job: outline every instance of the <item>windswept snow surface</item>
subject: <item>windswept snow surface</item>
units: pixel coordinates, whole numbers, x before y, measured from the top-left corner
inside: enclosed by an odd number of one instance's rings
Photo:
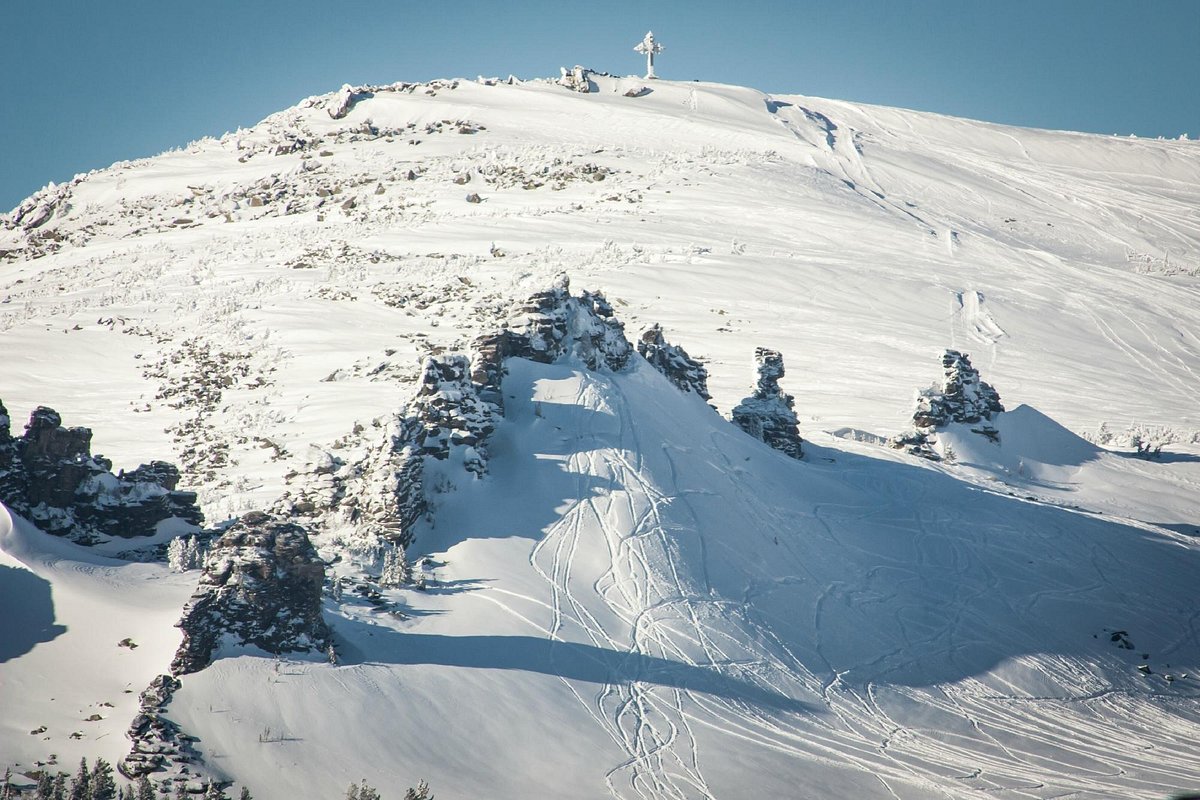
[[[717,798],[760,797],[1154,797],[1200,786],[1200,547],[1200,329],[1200,149],[1195,142],[1151,141],[1012,128],[933,115],[709,84],[657,81],[640,97],[623,96],[635,81],[592,76],[598,91],[581,95],[547,83],[434,85],[360,93],[344,119],[332,119],[338,96],[312,98],[248,130],[93,174],[30,205],[37,228],[0,231],[0,393],[17,426],[36,404],[54,405],[68,424],[95,427],[94,448],[127,469],[152,458],[179,459],[212,524],[274,501],[321,451],[349,458],[382,433],[373,423],[411,396],[422,354],[463,349],[519,299],[567,271],[574,287],[605,290],[632,337],[653,322],[708,366],[714,405],[726,412],[750,391],[756,345],[781,350],[806,441],[802,462],[770,450],[636,359],[624,374],[512,360],[486,478],[445,473],[410,556],[430,555],[430,590],[390,590],[405,616],[384,614],[349,594],[325,607],[341,651],[340,664],[236,653],[185,679],[169,709],[216,774],[247,784],[258,798],[333,797],[360,777],[394,795],[425,777],[439,797]],[[47,537],[18,520],[0,530],[0,590],[9,638],[0,643],[0,763],[121,755],[137,692],[170,661],[179,609],[196,575],[116,562]],[[937,465],[868,443],[907,426],[915,391],[936,379],[943,348],[965,350],[1010,410],[997,418],[998,445],[963,427],[939,435],[953,457]],[[1160,459],[1135,458],[1127,431],[1165,443]],[[112,700],[103,722],[75,722],[88,703]],[[115,646],[127,634],[147,643],[134,652]]]

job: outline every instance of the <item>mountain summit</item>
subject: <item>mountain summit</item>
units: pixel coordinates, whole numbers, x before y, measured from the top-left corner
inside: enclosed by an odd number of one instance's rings
[[[1200,328],[1200,151],[1195,144],[1049,132],[723,85],[614,77],[577,67],[556,80],[483,79],[354,86],[304,100],[251,128],[47,187],[0,219],[0,758],[19,787],[97,756],[174,794],[232,782],[262,799],[335,798],[362,780],[393,798],[425,778],[437,797],[688,798],[787,797],[1160,797],[1200,785],[1200,653],[1195,586],[1200,569]]]

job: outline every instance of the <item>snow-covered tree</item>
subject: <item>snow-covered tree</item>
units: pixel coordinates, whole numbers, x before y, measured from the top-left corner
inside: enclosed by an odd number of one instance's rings
[[[433,800],[433,796],[427,783],[422,779],[415,788],[410,788],[405,792],[404,800]]]
[[[90,794],[91,800],[115,800],[117,791],[114,779],[112,766],[101,757],[97,757],[95,761],[91,776]]]
[[[48,771],[43,771],[38,781],[35,796],[38,800],[53,800],[54,796],[54,788],[55,780],[53,775]]]
[[[145,774],[139,777],[136,786],[136,800],[155,800],[155,793],[153,785]]]
[[[68,800],[91,800],[91,774],[86,763],[86,758],[81,758],[79,767],[71,783],[68,795]]]
[[[169,568],[176,572],[183,572],[199,568],[203,565],[204,558],[208,550],[199,542],[195,536],[183,536],[172,540],[168,546],[167,555]]]
[[[397,545],[388,545],[384,551],[383,558],[383,567],[379,585],[386,587],[398,587],[412,582],[412,571],[403,548]]]

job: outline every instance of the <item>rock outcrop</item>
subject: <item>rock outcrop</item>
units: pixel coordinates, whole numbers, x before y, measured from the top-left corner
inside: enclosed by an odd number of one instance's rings
[[[487,472],[487,443],[503,410],[502,384],[506,359],[521,358],[548,364],[570,355],[579,358],[589,369],[618,370],[625,369],[634,351],[603,294],[588,292],[572,297],[566,277],[561,275],[554,286],[517,305],[504,328],[476,339],[472,359],[460,354],[426,358],[416,393],[406,407],[385,424],[378,442],[361,458],[347,463],[323,453],[299,488],[279,506],[284,513],[303,516],[319,529],[339,530],[353,559],[372,562],[385,545],[407,547],[413,540],[415,526],[430,510],[430,483],[439,483],[427,475],[430,463],[446,462],[451,470],[458,466],[479,478]]]
[[[637,346],[638,352],[673,384],[684,392],[694,392],[706,401],[711,399],[707,389],[708,372],[701,363],[691,358],[682,347],[675,346],[665,341],[661,327],[657,323],[641,334]]]
[[[732,421],[749,434],[788,455],[798,459],[802,457],[802,440],[797,427],[798,420],[794,410],[794,398],[780,389],[779,380],[785,374],[782,356],[779,352],[764,348],[757,348],[758,380],[753,394],[742,401],[732,412]]]
[[[919,392],[913,419],[913,429],[892,439],[890,445],[914,455],[937,460],[942,457],[936,448],[936,432],[951,424],[957,423],[975,426],[970,429],[994,442],[999,442],[999,433],[991,423],[995,415],[1005,411],[997,391],[981,379],[978,371],[971,363],[968,355],[955,350],[945,350],[941,358],[943,371],[942,382]]]
[[[155,772],[161,772],[173,765],[181,765],[195,762],[199,759],[192,745],[192,738],[182,733],[178,725],[165,717],[166,707],[181,684],[177,679],[169,675],[158,675],[139,696],[139,710],[126,733],[132,744],[130,753],[118,762],[118,770],[125,776],[132,779]]]
[[[500,385],[503,375],[503,363],[507,358],[518,357],[542,363],[552,363],[569,354],[579,358],[588,369],[619,371],[625,368],[634,350],[625,336],[623,324],[616,319],[613,309],[602,293],[585,291],[579,296],[571,296],[568,277],[560,275],[552,288],[535,294],[516,309],[516,313],[500,331],[479,337],[475,342],[472,377],[485,399],[502,409]]]
[[[560,68],[561,76],[558,81],[558,84],[574,91],[581,93],[591,93],[593,85],[589,78],[591,71],[587,68],[576,64],[571,70],[565,67]]]
[[[170,667],[173,675],[188,674],[207,667],[223,637],[229,637],[240,645],[251,645],[273,654],[327,650],[331,634],[321,614],[321,593],[324,582],[324,567],[302,526],[256,511],[239,519],[213,543],[198,587],[189,601],[177,626],[183,630],[183,640]]]
[[[45,531],[86,543],[105,537],[135,537],[155,534],[158,523],[175,517],[195,526],[203,522],[195,493],[177,490],[180,473],[172,464],[156,460],[127,473],[113,474],[111,461],[91,452],[92,431],[84,427],[63,427],[60,415],[48,407],[35,408],[21,438],[11,437],[7,411],[0,404],[0,500]]]

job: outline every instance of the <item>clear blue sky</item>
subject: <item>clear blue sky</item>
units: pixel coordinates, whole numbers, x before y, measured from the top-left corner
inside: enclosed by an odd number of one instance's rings
[[[744,2],[697,0],[661,2],[475,2],[204,0],[41,0],[5,3],[0,24],[0,209],[7,210],[41,186],[121,159],[141,157],[254,122],[303,98],[350,84],[485,75],[548,76],[573,63],[627,75],[643,67],[632,47],[650,27],[668,48],[657,63],[661,77],[741,84],[773,92],[806,94],[912,108],[1028,126],[1147,136],[1200,136],[1200,0],[911,0]]]

